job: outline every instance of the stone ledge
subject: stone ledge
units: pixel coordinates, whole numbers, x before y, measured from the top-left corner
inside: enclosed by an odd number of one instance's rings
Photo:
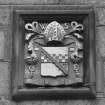
[[[18,105],[95,105],[96,101],[94,100],[95,101],[81,100],[52,100],[48,101],[44,100],[46,101],[35,101],[37,102],[33,101],[28,101],[19,103]]]

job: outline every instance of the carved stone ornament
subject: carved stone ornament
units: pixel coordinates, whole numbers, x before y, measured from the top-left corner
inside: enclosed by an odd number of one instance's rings
[[[13,40],[12,46],[13,44],[12,71],[12,77],[11,81],[13,99],[17,100],[40,99],[62,99],[73,98],[71,99],[78,98],[95,98],[96,90],[96,82],[95,59],[95,31],[94,33],[95,28],[94,19],[95,21],[94,11],[91,7],[77,6],[64,5],[60,6],[56,5],[44,5],[40,6],[34,5],[32,6],[16,6],[13,11]],[[101,74],[97,74],[97,76]]]
[[[46,85],[56,86],[57,85],[69,85],[73,83],[83,82],[83,38],[84,40],[83,34],[79,34],[83,31],[83,26],[82,24],[75,21],[73,21],[69,23],[65,23],[61,24],[56,21],[52,21],[52,22],[46,24],[42,23],[38,23],[37,21],[33,21],[32,23],[26,23],[25,26],[26,31],[25,38],[26,42],[25,47],[25,82],[26,84],[30,83],[32,84],[39,85],[40,83],[41,86]]]

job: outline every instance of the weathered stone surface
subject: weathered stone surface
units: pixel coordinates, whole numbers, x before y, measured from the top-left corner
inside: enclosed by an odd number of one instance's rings
[[[0,28],[0,59],[4,59],[4,61],[7,60],[9,60],[11,56],[11,50],[12,52],[11,46],[11,42],[12,44],[10,35],[9,31],[4,29],[5,28]]]
[[[89,4],[96,5],[105,4],[105,0],[62,0],[62,3],[67,4],[73,4],[71,5],[76,4],[87,4],[85,5]]]
[[[102,27],[97,27],[96,36],[96,48],[98,52],[97,54],[99,55],[100,53],[100,56],[105,56],[105,26],[100,26]]]
[[[85,0],[62,0],[62,4],[69,4],[73,5],[76,4],[81,4],[85,3]]]
[[[4,47],[5,41],[4,43],[5,39],[5,36],[3,31],[0,31],[0,58],[3,58],[4,54]]]
[[[10,22],[10,10],[9,6],[0,6],[0,59],[6,59],[10,58],[10,54],[11,50],[10,48],[11,48],[10,42],[11,43],[10,31],[12,30],[10,30],[11,28],[10,24],[9,26]]]
[[[0,105],[105,105],[105,99],[103,98],[96,100],[91,101],[85,100],[53,100],[45,101],[47,100],[31,101],[27,101],[15,103],[5,99],[10,98],[10,73],[9,64],[7,63],[0,62],[0,97],[3,97],[2,99],[0,98]],[[10,10],[8,6],[0,6],[0,59],[8,59],[10,57],[11,53],[11,39],[10,32],[10,26],[6,26],[10,23]],[[105,26],[99,26],[101,27],[97,27],[96,36],[96,49],[97,55],[104,56],[105,56]],[[16,5],[24,4],[28,5],[29,4],[57,4],[59,0],[0,0],[0,4],[9,4],[7,5],[18,4]],[[62,0],[62,4],[72,4],[70,5],[77,4],[105,4],[105,0],[64,0],[64,1]],[[98,21],[98,25],[105,25],[105,8],[97,8],[96,11],[96,16]]]
[[[10,4],[8,5],[13,4],[58,4],[58,1],[60,0],[0,0],[0,4]]]
[[[96,86],[97,92],[99,92],[97,95],[97,97],[103,97],[105,94],[105,65],[103,64],[105,64],[103,59],[105,58],[100,59],[102,58],[100,57],[105,57],[105,26],[99,26],[101,27],[97,27],[96,30],[96,60],[97,58],[96,63],[96,68],[97,74],[96,78],[97,88]]]
[[[96,104],[96,100],[92,101],[84,100],[74,100],[76,101],[72,100],[52,100],[48,101],[38,101],[34,102],[36,101],[32,101],[28,102],[30,101],[26,102],[28,101],[24,102],[18,103],[18,105],[95,105]],[[100,103],[99,105],[101,105]]]
[[[9,98],[10,96],[10,69],[9,69],[10,67],[9,63],[0,62],[0,97]],[[1,105],[1,104],[0,103],[0,105]]]
[[[9,25],[7,24],[10,23],[10,7],[8,6],[0,6],[0,27],[5,25]]]
[[[6,99],[1,97],[0,100],[0,105],[16,105],[16,103]]]
[[[104,85],[103,83],[104,87],[104,98],[105,96],[105,57],[104,60],[103,64],[104,74]]]
[[[100,98],[102,99],[97,99],[95,104],[100,105],[105,105],[105,98]]]
[[[105,8],[96,8],[96,15],[97,25],[105,25]]]
[[[73,4],[71,5],[78,4],[97,4],[95,5],[105,4],[105,1],[103,0],[0,0],[0,4],[10,4],[8,5],[14,4],[18,5],[19,4],[24,4],[22,5],[26,4],[24,5],[31,4],[59,4],[57,3],[66,4]]]
[[[57,100],[43,101],[35,101],[37,102],[33,101],[29,101],[23,102],[18,103],[18,105],[105,105],[105,98],[100,98],[102,99],[90,100]]]

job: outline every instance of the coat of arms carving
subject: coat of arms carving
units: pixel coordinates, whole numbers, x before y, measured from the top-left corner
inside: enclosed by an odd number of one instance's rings
[[[96,77],[96,71],[95,36],[95,16],[94,9],[89,6],[79,6],[61,5],[63,6],[53,5],[36,6],[17,6],[13,8],[13,25],[12,56],[12,68],[11,77],[12,98],[17,101],[43,99],[47,100],[51,99],[84,99],[86,98],[91,99],[96,97],[96,89],[100,90],[102,88],[101,83],[96,84],[97,76],[100,77],[100,74],[102,74],[102,70],[97,70],[98,73]]]
[[[83,28],[84,30],[83,24],[73,21],[65,23],[60,23],[57,21],[52,21],[48,23],[43,23],[35,21],[31,22],[29,22],[25,24],[25,32],[26,30],[25,37],[25,57],[24,55],[25,63],[25,67],[24,80],[25,84],[29,84],[37,86],[58,86],[62,85],[66,86],[78,83],[82,83],[83,81],[83,56],[83,42],[84,38],[83,33]]]

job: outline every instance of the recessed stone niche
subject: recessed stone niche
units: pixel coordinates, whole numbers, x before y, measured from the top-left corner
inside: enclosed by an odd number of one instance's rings
[[[13,15],[13,53],[12,84],[12,92],[13,98],[18,100],[29,99],[50,99],[81,98],[95,98],[95,54],[94,50],[95,46],[94,44],[95,42],[94,29],[95,25],[94,20],[94,10],[90,7],[81,7],[77,8],[74,6],[47,6],[34,6],[30,7],[14,8]]]

